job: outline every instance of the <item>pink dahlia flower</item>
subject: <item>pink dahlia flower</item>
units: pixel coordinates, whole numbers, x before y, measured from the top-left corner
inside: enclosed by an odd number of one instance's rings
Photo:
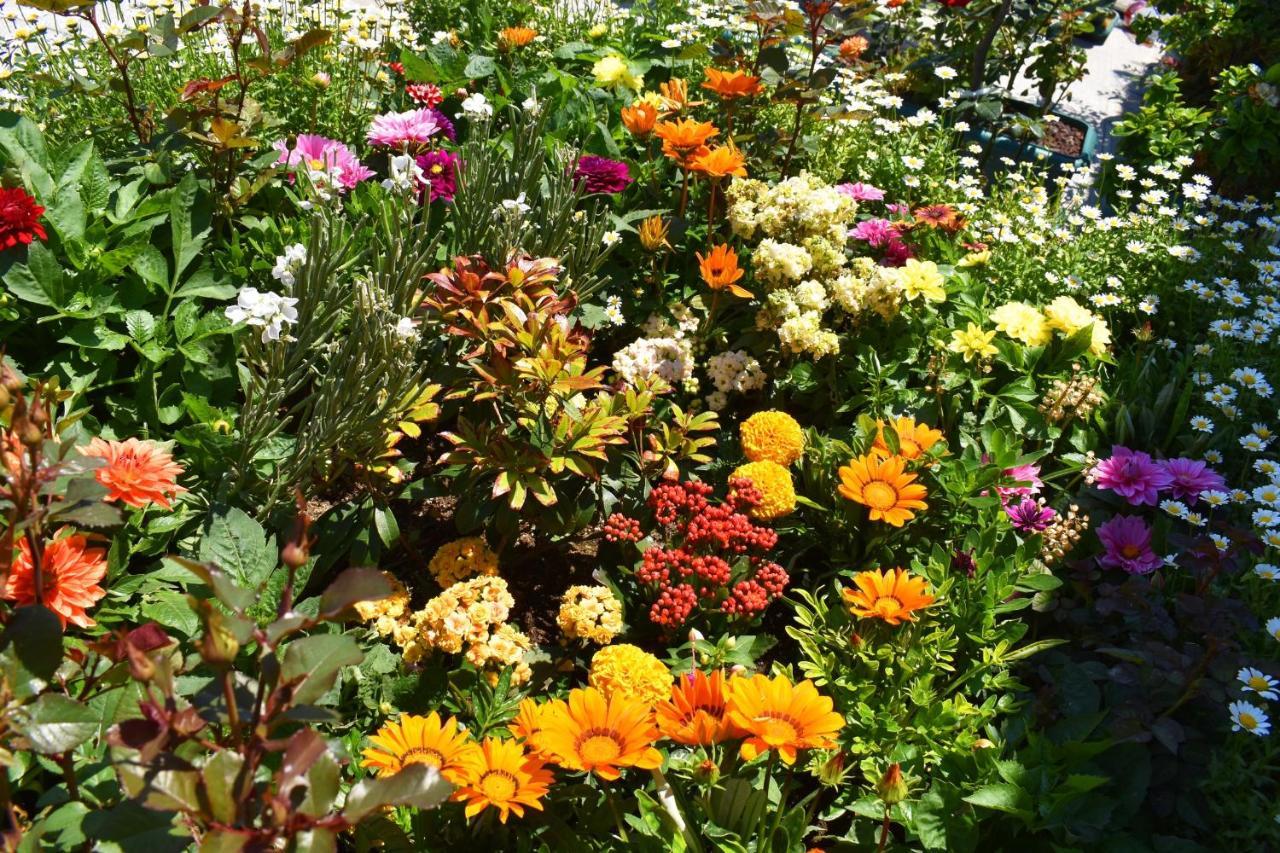
[[[575,185],[582,186],[586,194],[611,194],[624,191],[632,181],[627,163],[593,155],[586,155],[579,158],[574,175]]]
[[[857,201],[882,201],[885,197],[885,192],[875,186],[859,182],[845,183],[834,186],[837,191]]]
[[[1170,488],[1174,499],[1185,500],[1196,503],[1203,491],[1226,491],[1226,483],[1223,476],[1207,466],[1205,462],[1188,458],[1167,459],[1160,463],[1163,469],[1171,478]]]
[[[1116,516],[1098,528],[1098,536],[1106,551],[1098,560],[1103,567],[1120,568],[1132,574],[1149,574],[1162,565],[1163,561],[1151,548],[1151,530],[1140,517]]]
[[[1099,488],[1111,490],[1122,496],[1132,505],[1157,505],[1159,492],[1172,484],[1173,478],[1161,463],[1157,462],[1147,453],[1128,449],[1122,446],[1114,446],[1111,457],[1100,462],[1095,466],[1090,475],[1091,482]]]
[[[367,134],[367,139],[371,144],[401,149],[418,149],[427,147],[433,138],[441,132],[441,126],[433,109],[422,108],[400,113],[387,113],[374,118]]]
[[[311,174],[313,182],[323,180],[341,192],[352,189],[360,182],[373,177],[374,173],[363,165],[349,148],[341,142],[318,135],[302,134],[297,137],[294,147],[290,148],[286,140],[278,140],[272,145],[281,155],[275,163],[285,165],[296,172],[300,165]]]

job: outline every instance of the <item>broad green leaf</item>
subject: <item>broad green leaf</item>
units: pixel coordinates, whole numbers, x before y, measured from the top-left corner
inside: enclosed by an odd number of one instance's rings
[[[98,718],[93,709],[75,700],[56,693],[48,693],[41,696],[30,706],[15,716],[16,728],[28,741],[35,752],[46,755],[53,755],[69,752],[95,734],[98,728]]]
[[[389,805],[403,805],[423,809],[432,809],[444,802],[453,789],[433,765],[414,763],[392,776],[384,778],[366,778],[355,785],[348,795],[343,816],[349,823],[356,823],[373,812]]]
[[[10,164],[22,174],[24,181],[33,191],[39,202],[46,203],[54,197],[55,185],[49,171],[49,162],[42,135],[36,124],[26,117],[10,111],[0,111],[0,149],[6,154]]]
[[[175,590],[161,589],[148,595],[141,607],[142,616],[164,627],[173,629],[188,637],[195,637],[199,631],[200,625],[199,617],[187,600],[187,596]]]
[[[240,585],[255,590],[262,586],[279,566],[274,540],[269,540],[260,524],[238,508],[223,508],[214,510],[205,526],[198,552],[200,562],[214,564],[230,575]]]
[[[320,699],[334,683],[342,667],[357,665],[363,660],[363,654],[355,640],[347,635],[323,634],[295,640],[286,647],[282,661],[281,678],[286,683],[295,682],[293,700],[295,705],[313,703]]]
[[[50,680],[63,659],[62,627],[58,616],[43,606],[32,605],[17,608],[13,611],[0,642],[0,648],[11,646],[17,659],[28,672],[45,681]]]

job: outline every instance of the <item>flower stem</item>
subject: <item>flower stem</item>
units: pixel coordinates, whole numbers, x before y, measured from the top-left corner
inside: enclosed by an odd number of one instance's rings
[[[604,786],[606,797],[616,825],[618,829],[621,841],[625,844],[629,843],[629,837],[625,827],[617,801],[616,796],[611,786]]]

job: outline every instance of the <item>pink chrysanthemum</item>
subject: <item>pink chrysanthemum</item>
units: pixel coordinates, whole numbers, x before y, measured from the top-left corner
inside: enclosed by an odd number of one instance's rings
[[[882,201],[885,197],[885,192],[875,186],[859,182],[837,184],[834,188],[839,192],[857,201]]]
[[[295,171],[300,166],[306,169],[314,176],[320,176],[341,192],[352,189],[361,182],[373,176],[374,172],[363,166],[353,152],[343,143],[319,135],[303,134],[297,137],[295,144],[291,149],[286,140],[279,140],[272,146],[281,153],[276,164],[285,165]]]
[[[374,117],[366,137],[371,144],[401,149],[420,150],[426,148],[441,131],[436,112],[428,107],[399,113],[388,113]]]
[[[1185,500],[1194,503],[1198,501],[1201,493],[1205,491],[1226,491],[1226,482],[1222,475],[1207,466],[1205,462],[1188,458],[1167,459],[1160,463],[1163,469],[1171,478],[1170,488],[1174,499]]]
[[[1099,488],[1111,490],[1122,496],[1132,505],[1156,505],[1160,491],[1169,487],[1173,481],[1173,477],[1164,467],[1145,452],[1131,450],[1122,446],[1114,446],[1111,457],[1100,462],[1095,466],[1090,475],[1091,482]]]
[[[1116,516],[1099,527],[1097,533],[1105,549],[1104,553],[1098,560],[1103,567],[1120,568],[1132,574],[1149,574],[1162,565],[1163,561],[1151,548],[1151,530],[1140,517]]]

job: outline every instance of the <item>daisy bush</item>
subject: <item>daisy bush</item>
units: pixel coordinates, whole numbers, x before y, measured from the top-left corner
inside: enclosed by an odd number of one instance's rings
[[[1275,126],[1275,69],[1234,66],[1235,25],[1213,30],[1224,64],[1215,105],[1175,134],[1159,130],[1185,93],[1168,71],[1122,125],[1131,157],[1074,148],[1061,94],[1084,69],[1080,35],[1108,25],[1109,5],[995,0],[757,3],[434,2],[335,4],[32,3],[5,8],[0,92],[0,835],[12,849],[368,850],[706,850],[1271,849],[1280,845],[1274,730],[1280,702],[1280,465],[1275,384],[1280,382],[1280,210],[1238,162],[1246,140]],[[1194,80],[1208,60],[1186,37],[1209,12],[1155,3]],[[1026,79],[1042,100],[1018,104],[1014,82]]]

